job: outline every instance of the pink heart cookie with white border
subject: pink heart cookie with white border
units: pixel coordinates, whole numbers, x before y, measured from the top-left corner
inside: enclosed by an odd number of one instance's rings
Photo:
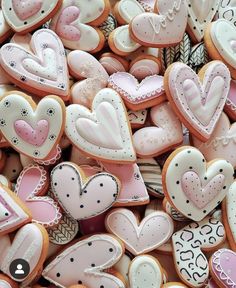
[[[212,61],[203,67],[198,76],[191,68],[189,68],[186,64],[178,63],[173,64],[166,70],[164,78],[165,88],[168,100],[169,100],[174,110],[183,123],[196,137],[205,142],[209,139],[220,117],[225,104],[230,87],[230,73],[226,65],[219,61]]]
[[[1,5],[3,10],[4,16],[9,25],[15,32],[24,34],[33,30],[34,30],[41,25],[51,18],[56,12],[62,4],[62,0],[30,0],[2,0]]]
[[[133,135],[133,141],[136,152],[139,157],[149,157],[158,156],[171,149],[179,145],[183,142],[183,137],[182,126],[179,120],[173,112],[169,103],[165,102],[152,108],[150,113],[151,119],[154,125],[147,127],[142,128],[136,131]]]
[[[210,260],[210,268],[211,274],[214,279],[216,283],[220,285],[220,287],[225,287],[232,288],[236,287],[236,276],[234,272],[235,271],[236,257],[236,253],[228,249],[219,249],[219,250],[215,252],[212,256]]]
[[[163,81],[163,76],[155,75],[147,77],[139,83],[137,79],[132,75],[126,72],[118,72],[111,75],[108,80],[108,86],[118,92],[122,97],[126,104],[129,109],[136,111],[142,109],[151,107],[158,104],[166,100]]]
[[[51,197],[47,196],[42,196],[47,192],[48,186],[48,176],[46,170],[41,166],[35,164],[27,166],[23,169],[20,175],[17,180],[17,183],[15,187],[15,192],[17,195],[25,204],[32,213],[32,218],[33,222],[38,223],[46,227],[53,226],[56,224],[58,224],[62,216],[60,212],[57,204]]]
[[[182,39],[184,34],[187,23],[187,9],[186,5],[185,0],[157,0],[155,10],[158,10],[159,15],[155,13],[143,13],[133,18],[129,26],[131,35],[132,38],[138,43],[145,46],[158,47],[174,46],[179,43]]]
[[[109,209],[113,205],[116,200],[120,190],[119,180],[112,175],[107,173],[99,173],[85,180],[82,170],[74,164],[69,162],[63,162],[54,167],[51,173],[51,183],[52,191],[67,214],[77,220],[89,218],[100,214]],[[69,191],[66,187],[70,187]],[[64,190],[68,190],[67,194]]]
[[[10,78],[15,84],[23,89],[42,97],[51,94],[60,96],[64,100],[68,100],[70,91],[69,90],[69,78],[65,54],[64,47],[59,37],[52,31],[48,29],[39,29],[33,35],[30,44],[32,51],[28,51],[22,45],[18,45],[14,43],[8,43],[1,47],[0,54],[0,64]]]
[[[47,254],[49,242],[47,232],[44,227],[38,224],[27,224],[17,231],[17,232],[12,243],[8,234],[0,238],[0,270],[14,280],[20,282],[28,281],[32,281],[40,270],[45,260]],[[28,262],[29,266],[29,274],[25,275],[20,279],[14,277],[10,271],[10,266],[12,262],[17,259],[22,259]]]
[[[185,216],[195,221],[200,221],[218,205],[225,197],[234,179],[233,177],[234,171],[233,166],[226,160],[215,159],[208,164],[201,152],[197,149],[191,146],[184,146],[175,150],[169,157],[164,164],[162,177],[163,181],[164,193],[171,205]]]
[[[112,210],[108,213],[105,221],[107,230],[114,235],[124,242],[126,249],[135,255],[143,254],[151,251],[165,243],[172,236],[173,232],[173,221],[168,214],[158,211],[159,212],[154,212],[145,217],[139,224],[137,219],[133,212],[127,209],[123,208],[118,208]]]

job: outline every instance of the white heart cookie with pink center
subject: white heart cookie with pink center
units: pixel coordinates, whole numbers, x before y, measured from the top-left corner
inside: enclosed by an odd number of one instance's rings
[[[229,188],[233,181],[234,170],[232,165],[225,160],[217,160],[207,163],[201,152],[196,148],[189,146],[184,146],[174,151],[169,157],[165,163],[163,170],[163,185],[165,195],[170,203],[180,212],[185,216],[195,221],[200,221],[218,205],[224,198],[227,193]]]
[[[236,285],[236,276],[234,272],[235,271],[236,257],[236,253],[228,249],[219,249],[219,250],[215,252],[212,256],[210,260],[211,270],[211,274],[215,281],[221,285],[220,287],[234,288]]]
[[[76,79],[83,80],[76,83],[72,86],[71,90],[72,102],[75,104],[80,104],[90,108],[93,100],[95,96],[99,91],[107,86],[107,82],[109,75],[100,63],[95,57],[88,53],[80,50],[76,50],[69,53],[67,57],[68,64],[70,72]]]
[[[105,41],[105,38],[100,30],[93,26],[97,26],[103,23],[107,19],[109,12],[109,1],[105,0],[94,0],[92,5],[88,5],[89,3],[83,0],[63,0],[63,3],[60,9],[57,13],[53,18],[50,24],[50,28],[56,32],[63,42],[64,46],[72,50],[81,50],[88,51],[93,53],[96,52],[102,48]]]
[[[213,19],[215,14],[216,14],[220,1],[221,0],[197,0],[199,1],[191,0],[187,0],[186,2],[186,6],[188,10],[188,24],[187,29],[189,33],[193,38],[194,41],[198,43],[201,42],[202,39],[207,26]]]
[[[51,173],[51,186],[54,194],[65,211],[72,217],[77,220],[89,218],[100,214],[104,212],[112,206],[116,200],[120,189],[119,180],[112,175],[107,173],[100,173],[91,177],[85,181],[83,180],[84,176],[80,168],[68,162],[64,162],[56,166]],[[68,193],[65,193],[66,189]]]
[[[185,0],[159,0],[156,7],[160,15],[153,13],[143,13],[133,18],[129,26],[131,35],[132,38],[138,43],[145,46],[158,47],[174,46],[179,43],[182,39],[184,34],[187,22],[187,9],[186,5]]]
[[[127,116],[126,108],[117,92],[108,88],[104,88],[95,97],[92,104],[92,112],[83,106],[75,104],[67,106],[66,126],[65,131],[67,136],[76,147],[87,154],[104,161],[127,162],[134,162],[136,159],[136,155],[132,144],[130,126]]]
[[[139,223],[136,217],[133,212],[124,208],[112,209],[108,214],[105,221],[106,227],[108,231],[116,236],[124,242],[126,249],[132,253],[132,254],[137,255],[149,252],[155,249],[165,243],[172,236],[173,232],[173,221],[168,214],[159,211],[151,213],[147,216]]]
[[[14,91],[15,92],[10,92],[0,100],[0,122],[1,132],[9,143],[19,152],[37,160],[43,160],[48,158],[58,143],[63,132],[65,114],[64,109],[65,109],[63,101],[58,96],[49,96],[44,98],[36,105],[30,97],[22,93]]]
[[[173,63],[168,69],[165,74],[165,90],[167,94],[167,97],[171,103],[175,111],[186,127],[198,138],[203,141],[207,141],[210,137],[219,119],[225,104],[230,87],[230,73],[226,65],[219,61],[213,61],[208,64],[199,72],[199,76],[190,68],[186,65],[181,63]]]
[[[59,37],[52,31],[48,29],[40,29],[35,32],[32,37],[30,43],[31,51],[27,50],[24,46],[13,43],[8,43],[1,47],[0,54],[0,63],[2,67],[16,85],[25,90],[27,90],[42,97],[51,94],[60,96],[63,100],[67,100],[69,97],[69,79],[64,47]]]
[[[46,257],[49,243],[47,232],[43,226],[36,224],[28,224],[19,229],[15,236],[11,244],[11,241],[9,235],[7,235],[0,237],[0,267],[1,271],[17,282],[21,282],[34,279],[44,262]],[[15,278],[13,274],[11,273],[10,268],[11,263],[17,259],[21,259],[27,261],[29,265],[29,272],[21,278],[17,277]]]
[[[179,120],[174,113],[171,108],[169,103],[166,102],[152,108],[150,113],[152,121],[154,125],[147,127],[142,128],[136,131],[133,135],[133,141],[136,152],[140,157],[147,157],[156,156],[160,155],[169,150],[177,146],[183,142],[183,137],[182,126]]]
[[[236,156],[234,152],[236,148],[236,122],[232,126],[226,114],[223,112],[212,134],[210,139],[206,142],[202,142],[195,137],[192,137],[193,145],[201,151],[206,158],[207,162],[213,160],[217,158],[222,158],[230,162],[234,168],[236,165]]]
[[[118,72],[111,75],[108,80],[108,86],[116,91],[121,95],[129,109],[133,109],[135,111],[142,109],[151,107],[158,104],[162,102],[166,99],[163,81],[163,76],[155,75],[147,77],[139,83],[137,79],[132,75],[128,73],[124,72]]]
[[[3,10],[4,16],[6,20],[13,30],[19,33],[24,33],[29,32],[33,30],[39,26],[47,21],[57,10],[60,6],[62,2],[61,0],[29,0],[2,0],[1,6]]]
[[[72,286],[75,283],[82,283],[88,287],[126,288],[125,287],[124,283],[118,278],[106,272],[120,260],[124,252],[123,244],[113,237],[106,234],[98,234],[77,242],[67,248],[56,257],[43,271],[42,276],[59,287],[64,288]],[[81,264],[79,266],[77,261]]]

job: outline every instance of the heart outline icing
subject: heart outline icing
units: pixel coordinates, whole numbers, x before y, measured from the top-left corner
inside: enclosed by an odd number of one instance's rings
[[[1,113],[0,128],[2,133],[6,139],[17,151],[37,160],[43,160],[47,158],[56,146],[61,137],[63,131],[65,114],[65,107],[63,102],[58,96],[49,96],[42,99],[37,105],[33,102],[32,98],[18,91],[12,91],[3,97],[0,102],[0,115]],[[39,120],[44,120],[48,122],[49,126],[47,137],[43,144],[40,146],[31,145],[26,134],[22,139],[15,129],[15,121],[23,120],[29,124],[33,130],[36,126]]]
[[[63,162],[54,167],[51,173],[51,187],[52,191],[67,214],[69,214],[73,219],[80,220],[90,218],[98,215],[104,212],[114,204],[118,196],[120,188],[119,180],[111,174],[105,173],[99,173],[85,180],[82,170],[74,164],[67,162]],[[71,185],[70,189],[65,195],[65,188],[64,183],[67,187]]]
[[[81,105],[73,104],[68,106],[66,112],[66,122],[65,133],[70,140],[78,149],[87,154],[105,161],[114,161],[122,163],[134,162],[136,159],[136,155],[132,144],[130,123],[129,123],[126,110],[122,100],[116,91],[106,87],[96,94],[92,104],[92,112],[83,106]]]
[[[85,285],[89,287],[102,287],[125,288],[124,283],[118,278],[105,272],[104,271],[117,263],[122,256],[124,251],[123,244],[108,234],[98,234],[79,241],[67,248],[56,257],[43,271],[42,276],[56,285],[62,288],[68,287],[78,282],[78,279]],[[78,266],[76,261],[72,261],[69,259],[80,259],[83,264]],[[62,275],[65,277],[57,277],[57,275]],[[68,268],[70,269],[65,269],[65,263]]]
[[[162,178],[163,182],[164,193],[171,205],[185,216],[195,221],[200,221],[222,201],[227,193],[233,181],[234,170],[232,165],[228,162],[226,160],[220,159],[207,163],[201,152],[196,148],[189,146],[185,146],[177,149],[170,155],[164,165]],[[214,182],[214,178],[219,182],[212,186],[208,183]]]
[[[230,87],[230,80],[231,78],[230,73],[226,65],[219,61],[212,61],[203,67],[198,76],[192,69],[185,64],[181,63],[174,63],[166,70],[164,84],[168,99],[171,103],[175,111],[186,127],[198,138],[203,141],[207,141],[210,137],[218,121],[225,104]]]
[[[16,82],[17,86],[34,93],[41,97],[53,94],[60,96],[64,100],[68,100],[69,96],[69,78],[67,64],[64,47],[59,37],[52,31],[48,29],[40,29],[35,32],[32,37],[30,42],[31,52],[22,46],[12,43],[8,43],[2,46],[0,52],[0,62],[5,72],[11,76],[12,80]]]

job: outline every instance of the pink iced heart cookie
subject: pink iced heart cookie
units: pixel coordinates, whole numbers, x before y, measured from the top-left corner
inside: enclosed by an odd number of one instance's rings
[[[167,160],[164,165],[162,177],[163,177],[163,186],[165,195],[170,204],[185,216],[195,221],[200,221],[222,201],[227,193],[229,188],[233,181],[234,170],[232,165],[225,160],[217,160],[207,163],[201,152],[196,148],[189,146],[185,146],[180,148],[179,148],[172,153]]]
[[[58,286],[64,288],[69,287],[75,283],[82,283],[88,287],[100,287],[125,288],[123,282],[119,279],[111,274],[109,274],[105,271],[116,264],[122,256],[124,252],[123,244],[110,235],[104,234],[98,234],[79,241],[67,248],[56,257],[43,271],[43,277]],[[81,264],[79,266],[77,261]]]
[[[131,35],[132,38],[138,43],[145,46],[158,47],[174,46],[182,40],[185,30],[187,22],[187,9],[186,4],[184,0],[172,0],[168,1],[164,0],[158,0],[156,4],[156,10],[158,10],[159,15],[155,13],[143,13],[133,18],[129,26]]]
[[[219,249],[219,250],[215,252],[212,256],[210,260],[210,268],[211,274],[214,279],[219,286],[221,287],[234,288],[236,285],[236,276],[234,272],[235,270],[236,257],[236,253],[228,249]]]
[[[123,208],[118,208],[110,211],[107,216],[105,221],[107,230],[123,241],[125,246],[127,250],[131,252],[132,254],[137,255],[149,252],[168,241],[168,239],[172,236],[173,230],[173,222],[171,218],[166,213],[162,212],[154,212],[146,216],[139,224],[136,217],[133,212],[127,209]]]
[[[62,215],[59,211],[59,208],[55,201],[49,196],[42,196],[47,192],[48,184],[48,176],[46,171],[43,167],[36,165],[30,165],[24,168],[21,173],[17,180],[17,183],[15,188],[15,192],[17,195],[25,204],[31,212],[33,221],[47,227],[48,226],[52,226],[59,223]]]
[[[235,99],[236,91],[236,81],[232,80],[231,81],[230,86],[230,90],[228,94],[228,95],[224,109],[224,110],[230,118],[231,119],[234,121],[236,121],[236,97]]]
[[[136,161],[136,156],[132,144],[130,132],[130,125],[127,117],[127,113],[124,105],[120,97],[117,92],[108,88],[106,88],[99,91],[94,98],[92,105],[92,112],[83,106],[74,104],[67,107],[67,114],[65,131],[67,136],[75,146],[83,152],[95,158],[105,161],[111,161],[123,163],[126,162],[128,163]]]
[[[189,287],[203,287],[207,281],[209,276],[209,267],[208,260],[202,251],[210,251],[216,249],[220,244],[224,242],[225,238],[225,232],[224,227],[221,222],[217,220],[212,218],[207,217],[200,222],[193,222],[177,232],[172,235],[172,240],[174,259],[175,266],[179,276],[184,283]]]
[[[210,137],[219,119],[227,98],[230,86],[230,73],[226,66],[221,61],[212,61],[203,67],[198,76],[193,70],[186,65],[181,63],[174,63],[166,70],[165,77],[165,90],[168,98],[174,110],[187,128],[198,138],[202,141],[207,141]]]
[[[17,151],[37,160],[42,160],[49,158],[60,140],[64,128],[65,108],[63,101],[58,96],[49,96],[42,99],[37,105],[33,102],[32,98],[20,92],[14,91],[9,93],[0,100],[0,112],[1,116],[0,125],[2,133],[7,140]]]
[[[102,32],[97,27],[105,21],[109,15],[110,7],[109,1],[105,0],[94,0],[92,5],[88,5],[88,3],[81,0],[64,0],[62,5],[60,9],[57,13],[53,18],[50,24],[50,28],[56,32],[59,36],[66,47],[72,50],[79,50],[88,51],[91,53],[97,52],[103,48],[105,42],[105,38]]]
[[[118,72],[113,74],[112,74],[108,80],[108,86],[118,92],[122,97],[126,104],[129,109],[136,111],[142,109],[151,107],[158,104],[162,102],[166,99],[164,91],[163,78],[162,76],[156,75],[151,76],[147,77],[139,83],[136,78],[132,75],[128,73],[124,72]]]
[[[102,165],[106,171],[116,176],[121,182],[121,188],[120,193],[116,201],[116,206],[122,206],[143,205],[149,203],[149,196],[141,174],[139,168],[137,164],[120,164],[106,163],[102,163]]]
[[[181,124],[179,120],[173,112],[168,102],[164,103],[156,106],[151,109],[151,119],[154,125],[153,126],[141,128],[141,129],[136,131],[133,136],[133,141],[136,152],[140,157],[147,157],[158,156],[171,149],[177,146],[183,142],[183,137],[182,128]]]
[[[234,168],[236,165],[236,156],[234,152],[236,148],[236,125],[235,123],[231,125],[229,120],[226,114],[222,113],[218,122],[209,140],[205,143],[199,140],[195,136],[192,137],[193,141],[193,145],[201,151],[206,158],[207,162],[213,160],[217,158],[222,158],[230,162]]]
[[[120,190],[119,180],[112,175],[107,173],[100,173],[89,178],[85,181],[82,170],[74,164],[69,162],[64,162],[56,166],[51,173],[51,185],[54,195],[58,200],[61,205],[66,212],[75,219],[78,220],[89,218],[102,213],[111,207],[115,202]],[[66,194],[65,191],[66,187],[71,187]]]
[[[0,186],[0,235],[8,234],[9,233],[13,231],[18,229],[18,228],[31,221],[32,217],[31,216],[31,212],[27,208],[22,201],[15,196],[15,194],[6,187],[2,186],[2,183]]]
[[[24,34],[31,31],[35,29],[48,20],[53,16],[62,4],[62,0],[49,0],[51,1],[43,0],[3,0],[1,4],[3,10],[4,16],[6,20],[13,30],[19,33],[23,33]]]
[[[59,37],[52,31],[48,29],[41,29],[34,33],[30,42],[31,51],[29,51],[21,45],[13,43],[4,44],[0,51],[0,63],[7,74],[16,85],[24,89],[41,97],[51,94],[59,95],[64,100],[68,100],[69,96],[69,80],[66,59],[63,45]]]
[[[46,257],[48,249],[49,242],[47,232],[44,227],[38,224],[28,224],[19,229],[15,236],[11,244],[11,241],[9,235],[6,235],[0,238],[0,265],[1,271],[7,275],[14,280],[20,282],[33,280],[42,267]],[[10,264],[16,259],[22,259],[28,262],[29,266],[29,273],[21,278],[14,278],[14,275],[10,271]]]
[[[86,78],[88,79],[83,80],[76,83],[72,86],[71,91],[72,100],[74,104],[80,104],[90,108],[93,100],[95,96],[99,91],[107,86],[108,75],[106,71],[100,63],[95,57],[88,53],[80,50],[76,50],[69,53],[67,57],[70,74],[74,76],[75,78],[80,80]]]

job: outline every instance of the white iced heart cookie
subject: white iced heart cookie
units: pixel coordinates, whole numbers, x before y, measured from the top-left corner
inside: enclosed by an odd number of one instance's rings
[[[165,163],[163,170],[163,186],[165,195],[170,203],[180,212],[185,216],[195,221],[200,221],[220,203],[224,198],[229,188],[233,181],[234,170],[231,164],[224,160],[217,160],[207,163],[201,152],[196,148],[189,146],[184,146],[174,151],[169,157]]]
[[[29,96],[20,92],[14,91],[7,94],[0,100],[0,128],[2,133],[9,143],[19,152],[37,160],[42,160],[46,159],[54,149],[59,141],[63,132],[65,115],[65,109],[63,101],[58,96],[49,96],[42,99],[37,105]]]
[[[141,287],[150,288],[158,288],[162,287],[163,281],[163,271],[161,266],[157,259],[149,255],[142,255],[134,258],[130,265],[129,272],[130,288],[137,288]]]
[[[130,126],[129,122],[127,118],[127,113],[124,105],[119,95],[114,90],[107,88],[100,91],[95,97],[92,104],[92,112],[83,106],[74,104],[67,107],[66,123],[66,127],[65,131],[67,136],[76,147],[90,156],[106,161],[112,161],[124,163],[125,162],[134,162],[136,159],[135,151],[132,145]]]

